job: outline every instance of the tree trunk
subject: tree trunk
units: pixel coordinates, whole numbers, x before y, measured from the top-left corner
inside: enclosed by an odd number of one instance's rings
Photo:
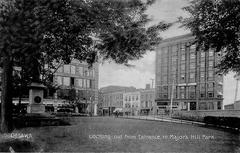
[[[11,57],[7,56],[5,56],[1,59],[3,60],[3,64],[2,81],[2,89],[1,106],[1,132],[4,133],[11,132],[13,129],[12,110],[12,92],[11,94],[12,88],[12,75],[13,69],[12,64]]]

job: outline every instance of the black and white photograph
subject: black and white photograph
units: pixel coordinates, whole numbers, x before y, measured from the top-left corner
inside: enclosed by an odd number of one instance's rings
[[[0,152],[14,153],[23,152],[34,152],[38,153],[53,152],[97,152],[129,153],[133,152],[170,153],[240,153],[240,0],[0,0]]]

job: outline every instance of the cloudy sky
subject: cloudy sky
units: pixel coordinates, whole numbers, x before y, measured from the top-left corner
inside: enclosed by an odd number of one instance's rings
[[[111,85],[129,86],[133,86],[137,88],[144,88],[146,83],[152,83],[151,79],[155,79],[155,51],[151,52],[148,52],[141,60],[129,62],[136,66],[132,67],[127,67],[122,65],[118,65],[112,62],[110,63],[106,62],[106,63],[100,65],[99,70],[100,74],[99,79],[99,88]],[[187,16],[186,12],[180,9],[188,4],[188,0],[156,0],[156,2],[148,9],[147,13],[153,18],[153,22],[151,24],[157,23],[160,21],[175,22],[179,16]],[[224,76],[224,104],[228,104],[234,102],[234,94],[235,90],[236,82],[233,77],[233,73]],[[180,24],[175,24],[166,31],[162,32],[161,35],[163,38],[167,38],[184,34],[189,33],[186,29],[179,28]]]

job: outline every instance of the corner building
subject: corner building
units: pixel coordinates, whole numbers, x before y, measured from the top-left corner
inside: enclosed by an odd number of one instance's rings
[[[186,110],[215,110],[222,109],[223,101],[223,76],[219,74],[216,74],[217,70],[215,67],[220,60],[221,56],[221,53],[215,53],[214,50],[210,49],[206,52],[202,51],[196,51],[196,45],[192,43],[194,42],[194,37],[190,34],[188,34],[163,40],[159,46],[156,51],[156,85],[155,89],[156,94],[155,99],[157,106],[158,110],[162,110],[166,109],[170,107],[171,99],[172,97],[173,101],[173,109]]]
[[[98,94],[98,84],[99,74],[98,63],[93,64],[92,68],[89,68],[87,63],[82,62],[78,62],[80,61],[74,59],[70,64],[64,64],[59,67],[57,71],[54,75],[54,81],[56,85],[60,86],[60,90],[57,91],[56,98],[62,99],[63,98],[68,97],[70,93],[69,90],[71,89],[75,89],[76,91],[74,94],[79,104],[79,108],[78,108],[80,113],[90,112],[94,112],[95,116],[97,112]]]

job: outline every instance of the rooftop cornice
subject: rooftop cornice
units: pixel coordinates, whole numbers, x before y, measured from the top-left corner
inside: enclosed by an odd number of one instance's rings
[[[188,34],[177,36],[165,39],[163,39],[159,45],[159,47],[162,46],[169,45],[167,44],[177,43],[185,41],[187,41],[191,40],[195,38],[196,37],[191,34],[193,33],[188,33]]]

